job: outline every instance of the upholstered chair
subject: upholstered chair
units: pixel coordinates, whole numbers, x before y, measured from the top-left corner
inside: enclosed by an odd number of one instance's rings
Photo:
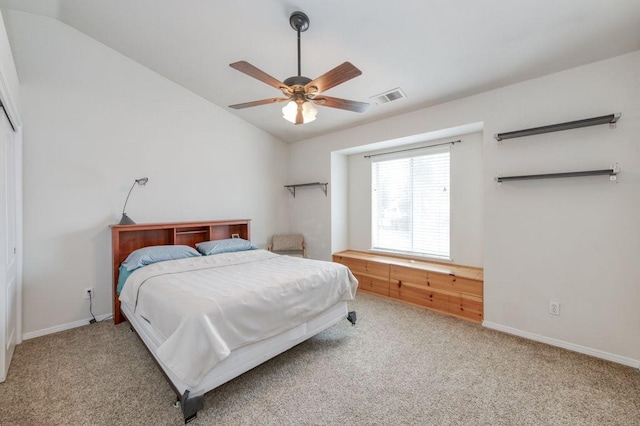
[[[268,250],[275,253],[306,258],[306,247],[303,235],[301,234],[282,234],[278,235],[274,235],[271,242],[268,246]]]

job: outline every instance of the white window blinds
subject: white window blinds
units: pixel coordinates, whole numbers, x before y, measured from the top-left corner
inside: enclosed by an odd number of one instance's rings
[[[376,157],[372,162],[372,248],[375,249],[450,259],[450,146],[421,150],[416,152]]]

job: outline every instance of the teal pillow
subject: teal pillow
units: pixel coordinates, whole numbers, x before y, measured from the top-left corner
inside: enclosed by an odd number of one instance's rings
[[[201,256],[200,253],[190,246],[182,245],[161,245],[155,246],[146,247],[133,251],[122,264],[126,269],[126,270],[130,272],[143,266],[149,265],[158,262],[170,260],[175,260],[184,258]]]
[[[117,288],[117,294],[120,294],[123,287],[126,281],[129,276],[134,271],[128,271],[124,265],[121,265],[119,269]]]
[[[210,255],[229,252],[234,252],[259,249],[249,241],[239,238],[228,239],[209,241],[196,244],[197,250],[204,255]]]

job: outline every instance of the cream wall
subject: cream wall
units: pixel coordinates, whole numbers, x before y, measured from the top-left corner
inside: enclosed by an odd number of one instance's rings
[[[640,292],[635,275],[635,265],[640,248],[640,152],[638,138],[640,131],[640,56],[639,51],[633,53],[469,97],[294,144],[290,151],[292,180],[313,181],[331,178],[331,153],[349,151],[366,145],[455,128],[473,123],[482,123],[482,261],[485,272],[485,325],[494,328],[634,366],[640,366],[640,312],[637,308]],[[329,259],[331,255],[331,209],[345,209],[344,205],[330,206],[319,196],[294,205],[293,226],[305,230],[312,257]],[[494,133],[592,117],[617,112],[623,113],[616,129],[598,126],[512,140],[498,144],[493,137]],[[499,174],[522,174],[606,168],[617,162],[622,170],[617,182],[610,182],[606,176],[517,182],[498,186],[493,179]],[[561,302],[561,316],[552,316],[547,312],[550,300]],[[356,219],[351,218],[349,235]]]
[[[149,176],[148,186],[135,188],[127,207],[128,214],[138,223],[151,222],[243,218],[252,218],[252,241],[265,248],[269,234],[289,230],[285,215],[288,194],[282,187],[286,182],[287,145],[55,19],[5,9],[4,15],[20,79],[24,128],[24,293],[23,330],[27,338],[81,324],[90,317],[88,300],[83,298],[85,287],[95,287],[93,312],[98,317],[111,313],[111,241],[109,225],[118,222],[124,200],[134,179]]]

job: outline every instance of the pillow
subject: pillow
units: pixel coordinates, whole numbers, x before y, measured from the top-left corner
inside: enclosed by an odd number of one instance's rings
[[[200,256],[200,253],[190,246],[182,245],[161,245],[157,246],[146,247],[133,251],[122,264],[128,271],[132,271],[141,267],[158,262],[170,260],[175,260],[184,258]]]
[[[259,249],[249,241],[239,238],[230,238],[232,239],[215,240],[196,244],[197,250],[204,255],[210,255],[229,252],[234,252]]]
[[[123,287],[126,281],[129,276],[134,271],[128,271],[124,265],[121,265],[119,269],[119,276],[116,290],[118,295],[119,294],[120,294]]]

